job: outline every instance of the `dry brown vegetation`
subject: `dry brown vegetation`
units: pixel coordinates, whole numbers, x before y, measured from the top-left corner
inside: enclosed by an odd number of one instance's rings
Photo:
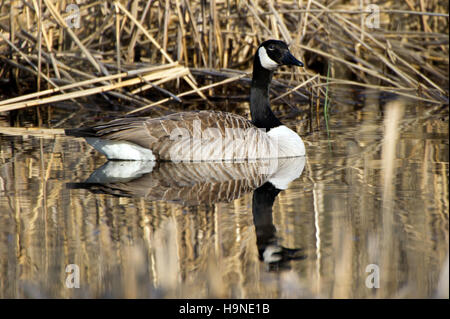
[[[271,38],[281,39],[289,43],[294,54],[307,63],[304,69],[279,73],[273,87],[277,94],[286,93],[299,105],[324,96],[328,67],[330,71],[329,84],[378,89],[432,103],[448,104],[449,78],[448,2],[411,0],[403,1],[375,1],[380,10],[379,28],[367,27],[372,18],[365,10],[368,3],[357,1],[258,1],[254,0],[234,1],[190,1],[182,0],[148,1],[77,1],[79,10],[79,23],[68,6],[76,1],[29,0],[25,1],[2,1],[0,5],[0,67],[1,87],[4,97],[17,96],[0,102],[0,112],[72,99],[78,103],[83,102],[81,98],[95,94],[111,105],[124,105],[130,113],[198,97],[209,107],[214,107],[211,100],[218,96],[230,96],[230,92],[225,93],[220,87],[232,82],[236,88],[246,87],[254,51],[261,41]]]
[[[355,111],[356,127],[341,127],[335,123],[348,120],[345,116],[330,119],[331,137],[319,134],[305,139],[308,146],[308,167],[293,187],[279,194],[273,213],[274,222],[286,247],[304,247],[309,257],[288,272],[269,274],[257,257],[250,194],[227,204],[185,207],[139,198],[120,198],[67,189],[65,183],[83,180],[105,160],[91,150],[83,141],[62,138],[61,120],[51,128],[9,127],[4,122],[0,134],[23,136],[23,140],[0,138],[0,298],[49,297],[133,297],[348,298],[448,297],[448,142],[448,108],[449,77],[448,2],[433,0],[380,1],[380,28],[367,28],[363,1],[258,1],[254,0],[190,1],[185,0],[135,1],[79,1],[80,28],[71,27],[67,6],[76,1],[24,0],[0,2],[0,113],[39,106],[63,107],[66,100],[86,108],[93,104],[83,103],[90,97],[122,113],[165,112],[186,108],[191,100],[206,108],[214,108],[219,98],[247,99],[253,53],[259,43],[271,37],[287,41],[295,55],[307,64],[304,69],[279,70],[273,84],[272,102],[320,110],[327,84],[345,89],[360,88],[394,93],[414,102],[387,104],[384,124],[376,120],[381,92],[365,97],[365,109]],[[378,261],[387,269],[382,278],[382,289],[367,290],[363,281],[366,265]],[[81,290],[65,289],[65,264],[78,263],[84,272]],[[431,113],[445,112],[444,120],[432,117]],[[335,154],[327,152],[331,140]],[[338,106],[350,108],[351,102]]]

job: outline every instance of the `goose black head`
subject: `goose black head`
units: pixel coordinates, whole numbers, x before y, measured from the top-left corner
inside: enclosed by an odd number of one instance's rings
[[[292,66],[305,66],[302,62],[296,59],[290,52],[287,44],[282,41],[276,40],[267,40],[262,43],[259,47],[257,53],[261,66],[266,69],[272,71],[279,67],[283,65]]]

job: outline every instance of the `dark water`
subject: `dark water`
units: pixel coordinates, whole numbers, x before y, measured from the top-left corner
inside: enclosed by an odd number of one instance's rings
[[[402,107],[394,104],[392,114],[382,102],[380,106],[367,102],[364,107],[336,106],[330,115],[328,135],[321,117],[318,130],[316,117],[311,122],[303,114],[283,121],[304,136],[308,157],[288,165],[303,168],[287,189],[278,192],[266,182],[270,174],[259,169],[268,163],[206,164],[152,164],[146,167],[127,167],[133,176],[119,176],[114,180],[102,181],[102,170],[92,176],[93,171],[105,164],[106,160],[82,140],[58,135],[56,131],[46,131],[41,135],[8,129],[6,121],[0,123],[0,298],[42,297],[152,297],[323,298],[346,298],[439,297],[448,296],[448,221],[449,203],[448,180],[449,170],[448,111],[437,106],[419,105],[413,100]],[[76,118],[72,117],[58,127],[75,126]],[[73,276],[79,273],[79,288],[69,288],[78,281]],[[65,118],[54,115],[53,124]],[[388,127],[391,119],[395,128],[392,133]]]

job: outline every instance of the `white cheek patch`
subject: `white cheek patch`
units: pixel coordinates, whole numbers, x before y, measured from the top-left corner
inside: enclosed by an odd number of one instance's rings
[[[275,70],[279,65],[269,57],[267,53],[265,48],[263,46],[259,48],[258,52],[260,61],[262,66],[267,69],[270,70]]]

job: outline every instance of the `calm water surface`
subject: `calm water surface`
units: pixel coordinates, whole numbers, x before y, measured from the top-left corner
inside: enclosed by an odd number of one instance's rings
[[[449,171],[448,110],[411,102],[406,104],[396,126],[397,139],[389,139],[384,105],[376,106],[334,108],[329,120],[329,136],[321,119],[319,131],[316,118],[311,122],[305,117],[289,118],[284,122],[304,135],[307,158],[291,164],[300,168],[301,175],[290,183],[288,189],[278,192],[266,182],[268,174],[257,170],[265,163],[236,164],[227,166],[219,164],[158,164],[140,168],[141,174],[106,182],[101,180],[102,171],[93,172],[107,161],[82,140],[56,135],[10,135],[17,131],[8,131],[6,120],[1,123],[0,146],[0,298],[78,297],[175,298],[181,297],[292,298],[343,298],[440,297],[439,291],[448,290],[448,221],[449,203],[448,180]],[[79,289],[68,288],[72,282],[72,263],[79,268]],[[393,161],[387,161],[385,150],[393,146]],[[67,127],[76,123],[68,121],[60,127]]]

